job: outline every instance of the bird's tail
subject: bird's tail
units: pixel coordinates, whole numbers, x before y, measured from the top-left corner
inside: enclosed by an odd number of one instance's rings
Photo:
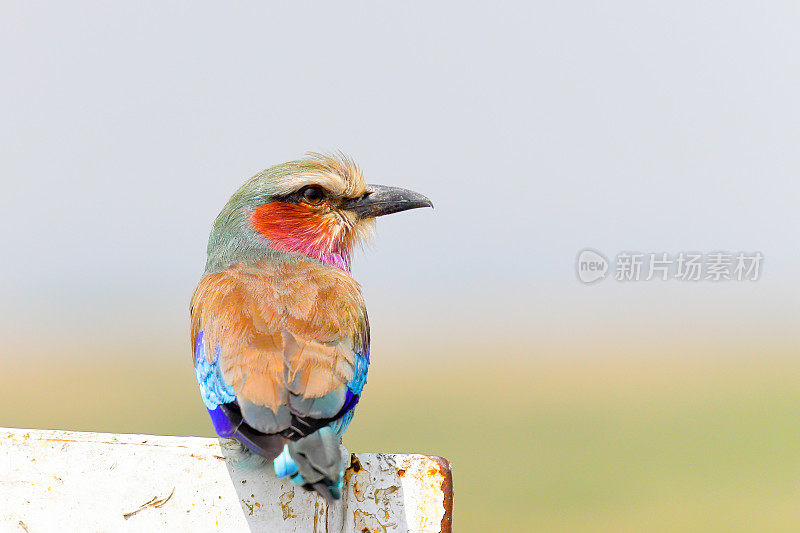
[[[319,493],[330,503],[341,498],[344,471],[339,444],[339,438],[332,428],[326,426],[300,439],[289,443],[282,454],[275,459],[274,464],[276,473],[279,477],[290,476],[293,483],[301,486],[307,490],[313,490]]]

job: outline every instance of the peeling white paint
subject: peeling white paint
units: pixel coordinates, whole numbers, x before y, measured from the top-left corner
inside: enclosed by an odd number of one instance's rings
[[[106,434],[42,430],[0,429],[0,520],[0,530],[19,531],[155,531],[159,530],[301,532],[385,532],[440,533],[451,496],[440,462],[428,456],[396,454],[357,454],[346,474],[343,500],[329,507],[322,498],[275,477],[271,468],[256,468],[238,463],[235,442],[205,438]],[[344,464],[351,464],[351,455],[342,448]]]

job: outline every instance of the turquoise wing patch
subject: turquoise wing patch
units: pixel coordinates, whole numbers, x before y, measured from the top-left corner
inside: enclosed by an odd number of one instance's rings
[[[354,376],[347,384],[348,389],[354,394],[357,395],[361,393],[366,382],[367,378],[369,363],[369,359],[364,356],[356,354],[355,357],[355,363]]]
[[[215,352],[213,362],[209,363],[205,356],[205,350],[203,342],[203,332],[201,331],[197,336],[195,347],[195,365],[196,377],[204,404],[210,410],[216,409],[219,405],[232,402],[236,399],[234,389],[225,383],[219,364],[220,349],[217,345]]]

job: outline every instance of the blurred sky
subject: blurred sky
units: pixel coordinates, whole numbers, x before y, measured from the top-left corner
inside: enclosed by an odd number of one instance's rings
[[[5,3],[0,8],[0,110],[3,126],[0,130],[0,315],[6,348],[31,353],[39,340],[51,356],[60,343],[86,346],[101,333],[121,340],[156,338],[185,344],[189,296],[202,271],[210,222],[244,179],[273,164],[301,156],[306,150],[342,150],[356,158],[370,182],[399,185],[428,194],[437,207],[380,219],[375,245],[357,258],[353,273],[363,284],[378,342],[405,342],[412,353],[416,342],[494,347],[585,341],[587,351],[599,338],[642,335],[649,346],[700,329],[713,337],[738,339],[754,347],[781,337],[796,345],[795,326],[800,315],[798,224],[800,145],[800,6],[795,2],[537,3],[251,3]],[[760,251],[766,256],[761,280],[754,283],[621,283],[609,280],[587,288],[575,279],[575,256],[588,245],[613,257],[617,252]]]

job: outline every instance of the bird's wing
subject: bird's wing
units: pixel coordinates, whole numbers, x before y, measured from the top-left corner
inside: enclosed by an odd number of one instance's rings
[[[196,371],[203,398],[220,435],[242,422],[263,434],[281,433],[290,438],[304,435],[327,423],[340,419],[355,405],[366,377],[368,362],[369,327],[358,284],[345,272],[309,262],[251,267],[239,265],[218,273],[208,274],[202,278],[192,299],[192,335]],[[219,409],[226,415],[218,421],[214,415]]]

